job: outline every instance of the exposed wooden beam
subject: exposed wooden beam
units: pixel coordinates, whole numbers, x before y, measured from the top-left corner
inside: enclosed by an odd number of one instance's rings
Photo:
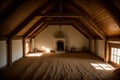
[[[91,39],[92,38],[91,35],[82,28],[80,27],[84,25],[79,25],[75,22],[72,22],[72,24],[74,27],[75,29],[76,27],[76,31],[77,30],[84,35],[87,39]]]
[[[107,40],[110,41],[120,41],[120,38],[116,38],[108,37]]]
[[[35,29],[38,27],[39,27],[39,25],[47,18],[43,17],[33,25],[23,36],[25,38]]]
[[[62,12],[62,0],[59,0],[59,11],[61,15]]]
[[[26,43],[25,45],[25,41],[24,37],[22,41],[23,47],[23,57],[24,59],[26,55],[25,52],[26,48],[25,50],[26,46],[25,48]]]
[[[15,36],[15,37],[11,39],[15,40],[22,39],[24,38],[21,36]]]
[[[93,23],[93,21],[91,21],[91,19],[87,17],[81,17],[79,20],[85,24],[87,28],[91,29],[91,31],[96,32],[94,33],[101,37],[101,39],[105,40],[106,39],[105,35],[102,31],[102,30],[98,28],[99,27],[95,25],[97,24]]]
[[[38,15],[38,13],[42,12],[46,6],[47,6],[52,2],[50,1],[49,1],[43,5],[42,4],[42,8],[41,6],[37,9],[35,10],[37,11],[35,11],[29,16],[18,26],[8,35],[8,38],[11,39],[16,36],[16,34],[20,32],[24,27],[25,26],[37,15]]]
[[[108,40],[106,40],[105,43],[105,54],[104,61],[107,62],[109,61],[109,55],[110,51],[109,53],[110,49],[109,44],[108,45]]]
[[[69,13],[64,12],[60,13],[53,13],[49,12],[44,14],[40,14],[37,16],[48,17],[80,17],[81,15],[82,14]]]
[[[7,65],[10,66],[12,65],[12,41],[13,40],[9,39],[7,41]]]
[[[44,23],[46,22],[42,23],[42,25],[32,34],[31,35],[32,38],[34,38],[41,32],[46,28],[47,28],[48,24],[49,23]]]
[[[120,28],[120,11],[117,7],[112,0],[101,0],[99,1],[103,1],[102,2],[106,9],[113,19],[118,25]]]
[[[76,4],[73,0],[66,0],[68,3],[77,9],[79,10],[77,11],[80,11],[82,17],[81,18],[86,21],[84,22],[92,26],[89,27],[94,31],[97,33],[95,34],[98,34],[102,39],[106,39],[105,35],[104,34],[99,28],[97,24],[95,23],[96,21],[91,18],[84,9],[82,9],[80,5]]]
[[[14,2],[10,5],[8,7],[3,13],[0,13],[0,22],[1,22],[5,19],[15,10],[26,0],[14,0]]]
[[[37,14],[39,15],[40,14],[44,14],[56,5],[55,4],[54,2],[51,3],[47,4],[49,5],[44,6],[44,9]]]

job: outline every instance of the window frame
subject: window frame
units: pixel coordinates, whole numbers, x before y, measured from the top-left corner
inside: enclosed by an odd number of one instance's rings
[[[119,48],[116,50],[120,49],[120,44],[110,43],[109,44],[110,48],[109,61],[111,63],[117,66],[120,66],[120,59],[119,61],[119,65],[117,62],[117,58],[115,62],[111,60],[112,52],[112,48]],[[117,55],[116,54],[116,56],[117,56]],[[119,55],[119,57],[120,57],[120,56]]]

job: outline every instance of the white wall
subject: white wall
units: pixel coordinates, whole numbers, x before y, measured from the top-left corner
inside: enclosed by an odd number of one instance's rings
[[[0,68],[6,65],[7,65],[7,48],[6,41],[0,41]]]
[[[13,62],[23,57],[23,49],[22,40],[12,40],[12,60]]]
[[[104,59],[105,53],[105,41],[103,40],[96,40],[96,47],[95,54],[100,57]]]
[[[87,47],[89,50],[89,40],[85,37],[77,30],[72,26],[70,25],[62,25],[62,30],[66,35],[66,40],[67,48],[69,51],[72,46],[73,46],[77,49],[75,50],[80,50],[84,47]],[[55,50],[55,39],[54,34],[58,29],[59,31],[59,26],[57,25],[49,25],[47,28],[35,37],[34,41],[35,45],[34,43],[35,48],[39,49],[40,50],[44,50],[42,48],[43,46],[47,48],[49,48],[53,50]]]
[[[90,40],[90,52],[95,53],[95,40],[91,39]]]

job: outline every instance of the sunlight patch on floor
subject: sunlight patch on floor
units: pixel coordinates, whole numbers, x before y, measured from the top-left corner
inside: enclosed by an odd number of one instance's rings
[[[29,57],[40,56],[44,55],[42,54],[44,53],[30,53],[25,56]]]
[[[105,63],[91,63],[91,64],[95,69],[100,70],[114,70],[115,68],[109,64]]]

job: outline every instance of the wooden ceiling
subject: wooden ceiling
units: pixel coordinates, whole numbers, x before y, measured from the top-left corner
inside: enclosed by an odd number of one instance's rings
[[[3,1],[0,1],[0,39],[12,39],[16,37],[25,38],[33,38],[46,28],[49,25],[71,25],[84,35],[86,38],[91,39],[98,39],[115,38],[119,38],[120,36],[120,0],[9,0],[6,2],[5,0],[1,0]]]

